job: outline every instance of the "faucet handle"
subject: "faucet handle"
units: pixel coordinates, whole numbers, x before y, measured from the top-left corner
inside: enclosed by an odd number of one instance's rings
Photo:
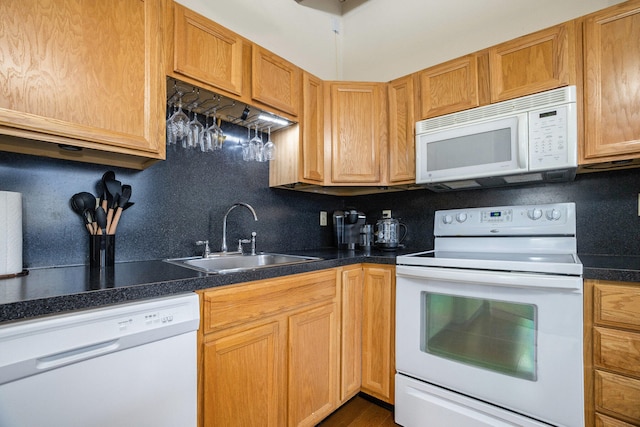
[[[201,241],[203,240],[199,241],[196,241],[195,244],[199,246],[205,245],[204,250],[202,257],[204,258],[206,258],[210,255],[210,251],[209,242],[208,240]]]
[[[243,253],[243,247],[242,245],[246,243],[250,243],[252,241],[248,239],[239,239],[238,242],[238,253],[239,251],[242,255]]]
[[[257,234],[255,231],[251,233],[251,255],[256,255],[256,238]]]

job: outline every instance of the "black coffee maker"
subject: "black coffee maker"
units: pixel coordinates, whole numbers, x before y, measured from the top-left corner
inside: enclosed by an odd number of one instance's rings
[[[344,211],[340,210],[334,211],[333,216],[333,222],[335,242],[338,248],[343,249],[354,250],[359,243],[360,239],[360,227],[365,224],[366,220],[365,214],[355,209],[345,209]]]

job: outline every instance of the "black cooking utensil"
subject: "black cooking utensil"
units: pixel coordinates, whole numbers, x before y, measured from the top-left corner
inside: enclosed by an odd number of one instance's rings
[[[132,187],[129,185],[123,185],[121,194],[118,198],[118,205],[114,215],[113,220],[109,226],[107,234],[115,234],[117,227],[119,221],[123,210],[126,209],[125,207],[129,202],[132,192]]]
[[[115,180],[115,172],[110,170],[104,173],[100,182],[100,190],[99,190],[101,198],[100,202],[100,206],[102,206],[105,211],[108,209],[108,193],[106,181]]]
[[[118,203],[119,198],[122,192],[122,185],[120,181],[113,179],[107,179],[106,182],[108,197],[107,225],[107,228],[109,228],[113,218],[114,211]]]
[[[97,233],[98,235],[102,234],[106,234],[107,221],[107,217],[106,213],[102,207],[103,206],[100,206],[96,208],[95,213],[95,217],[98,227]]]

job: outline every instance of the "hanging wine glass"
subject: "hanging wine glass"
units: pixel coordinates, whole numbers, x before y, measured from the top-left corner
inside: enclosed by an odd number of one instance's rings
[[[266,144],[265,142],[263,149],[263,153],[264,161],[269,161],[274,160],[275,156],[275,152],[276,148],[275,145],[271,139],[271,127],[268,127],[268,140]]]
[[[167,120],[167,128],[171,129],[172,137],[171,141],[176,144],[181,144],[185,149],[187,145],[187,140],[189,117],[182,111],[182,100],[183,92],[178,91],[177,111]]]
[[[256,123],[255,130],[255,136],[251,139],[250,144],[252,155],[253,160],[261,162],[264,161],[264,158],[262,150],[263,146],[263,141],[258,135],[258,126]]]
[[[198,149],[201,151],[205,151],[204,148],[202,135],[204,130],[204,126],[200,123],[197,117],[197,114],[194,109],[193,115],[194,113],[193,119],[189,122],[188,127],[188,147],[191,148]],[[197,103],[194,107],[197,107]]]
[[[222,147],[222,143],[224,140],[224,135],[222,131],[222,130],[217,123],[217,120],[216,111],[214,108],[213,118],[213,122],[211,126],[215,133],[215,138],[212,139],[212,145],[214,150],[220,150]]]
[[[251,137],[251,130],[250,126],[247,126],[248,133],[247,138],[247,139],[242,141],[241,143],[243,159],[245,161],[251,161],[255,159],[256,158],[252,157],[253,152],[252,152],[250,143]]]
[[[176,144],[175,135],[173,131],[173,126],[170,120],[173,114],[177,111],[175,103],[167,106],[173,109],[170,111],[166,120],[166,137],[167,145],[174,145]]]
[[[215,124],[215,114],[216,108],[213,111],[213,120],[211,124],[207,126],[204,132],[204,141],[205,151],[214,151],[218,142],[218,134],[217,127]]]

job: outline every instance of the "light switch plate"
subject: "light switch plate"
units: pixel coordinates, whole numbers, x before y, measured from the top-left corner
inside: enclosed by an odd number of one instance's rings
[[[320,226],[327,226],[327,212],[325,211],[320,211]]]
[[[392,216],[391,210],[383,210],[382,213],[382,218],[386,219],[387,218],[391,218]]]

